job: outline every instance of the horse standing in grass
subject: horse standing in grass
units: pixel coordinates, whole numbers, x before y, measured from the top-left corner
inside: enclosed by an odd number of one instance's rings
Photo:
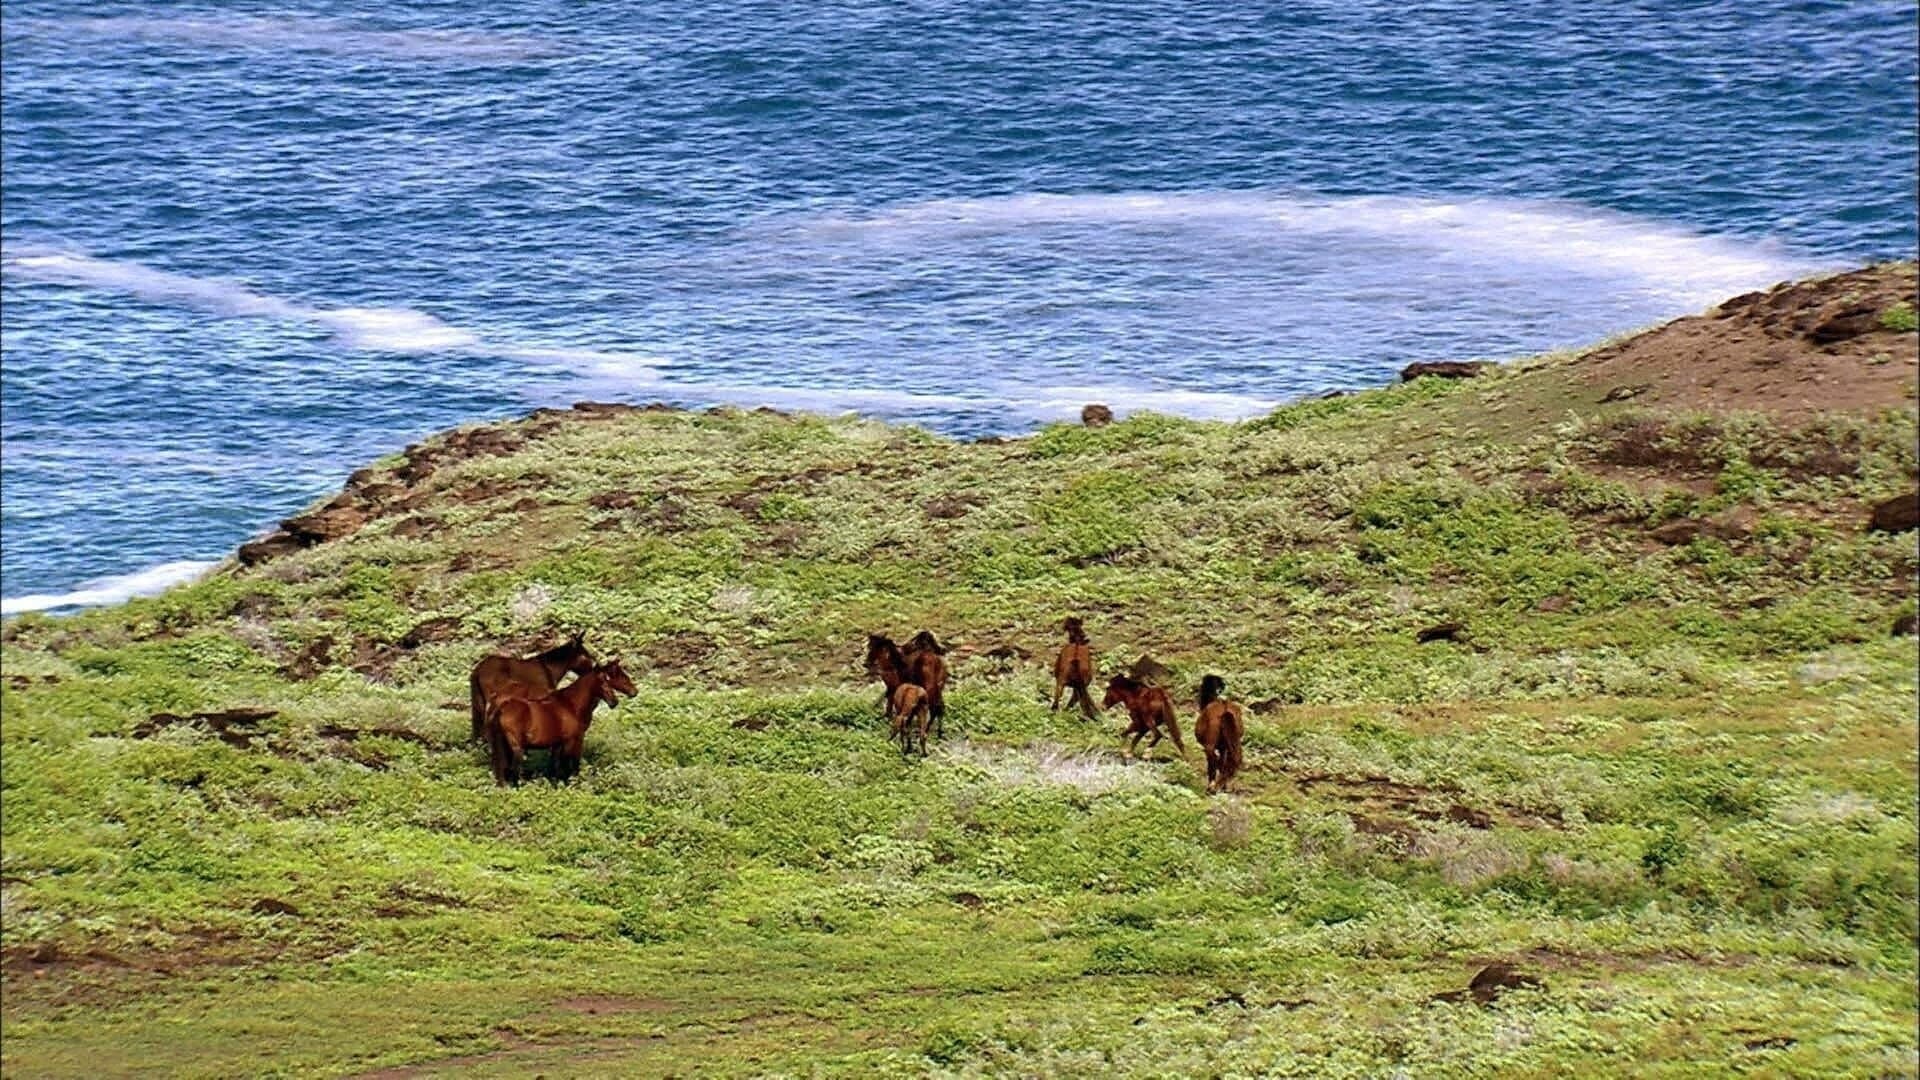
[[[924,689],[935,737],[944,737],[944,689],[949,675],[943,658],[946,650],[929,631],[922,630],[911,639],[903,651],[909,680]]]
[[[1078,706],[1089,720],[1098,714],[1088,690],[1095,676],[1088,640],[1080,617],[1068,617],[1063,624],[1068,640],[1057,655],[1054,665],[1055,684],[1050,711],[1058,711],[1063,690],[1071,689],[1070,706]]]
[[[1129,728],[1122,732],[1122,737],[1133,736],[1128,756],[1138,756],[1140,739],[1152,735],[1147,747],[1149,754],[1161,739],[1163,732],[1171,737],[1182,757],[1189,756],[1182,740],[1175,711],[1169,697],[1164,689],[1146,684],[1124,675],[1117,675],[1110,681],[1103,703],[1103,708],[1110,708],[1116,704],[1125,704],[1131,722]]]
[[[549,777],[558,783],[570,779],[579,772],[584,739],[598,703],[617,706],[620,694],[631,695],[637,690],[617,659],[592,668],[565,687],[538,698],[503,696],[489,707],[486,726],[492,753],[492,770],[497,783],[518,785],[522,778],[526,750],[543,748],[549,750]]]
[[[481,660],[470,674],[470,700],[472,715],[472,738],[478,742],[483,736],[487,711],[495,699],[511,694],[518,696],[540,696],[551,692],[569,671],[581,676],[595,668],[595,661],[583,644],[583,634],[576,633],[561,645],[526,658],[503,655],[491,655]]]
[[[1240,705],[1225,699],[1225,683],[1219,675],[1204,675],[1199,691],[1199,714],[1195,727],[1195,738],[1206,757],[1209,793],[1224,791],[1240,770],[1242,763],[1242,741],[1245,729],[1244,715]]]
[[[913,733],[912,720],[918,718],[918,732],[922,754],[926,754],[926,737],[932,714],[930,693],[914,679],[912,657],[884,635],[870,635],[866,664],[868,674],[881,680],[884,686],[883,709],[893,735],[901,740],[903,754],[910,752]]]

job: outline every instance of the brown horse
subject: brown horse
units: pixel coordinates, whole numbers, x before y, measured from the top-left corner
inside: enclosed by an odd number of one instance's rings
[[[526,750],[543,748],[549,751],[549,777],[557,782],[569,779],[579,772],[584,738],[598,703],[617,706],[620,694],[635,694],[634,685],[617,659],[590,669],[565,687],[540,697],[502,696],[488,708],[487,730],[492,752],[492,770],[497,783],[518,785],[522,778]]]
[[[1206,756],[1209,793],[1224,790],[1240,770],[1242,762],[1242,741],[1245,729],[1244,717],[1241,706],[1224,698],[1225,684],[1220,675],[1204,675],[1199,691],[1200,712],[1195,725],[1195,738]]]
[[[1122,737],[1133,736],[1128,755],[1137,757],[1141,738],[1152,735],[1147,747],[1149,754],[1161,739],[1163,727],[1183,757],[1189,756],[1181,738],[1176,715],[1170,699],[1164,689],[1148,685],[1125,675],[1115,675],[1109,684],[1102,707],[1109,708],[1118,703],[1125,703],[1131,722],[1129,728],[1122,732]]]
[[[948,676],[944,656],[946,650],[929,631],[922,630],[911,639],[904,650],[909,680],[925,690],[935,737],[944,737],[944,690]]]
[[[568,671],[583,675],[594,668],[595,662],[584,646],[582,634],[576,633],[561,645],[526,658],[492,654],[479,662],[470,674],[470,700],[472,715],[472,738],[477,741],[483,737],[486,713],[493,700],[510,693],[520,696],[540,696],[552,691]]]
[[[1090,720],[1098,713],[1087,690],[1094,678],[1094,668],[1087,638],[1080,617],[1068,617],[1063,624],[1068,640],[1060,651],[1054,663],[1055,684],[1050,711],[1058,711],[1063,690],[1071,688],[1070,707],[1077,705]]]
[[[901,682],[892,691],[888,710],[894,737],[901,742],[903,756],[910,754],[916,733],[922,757],[927,755],[927,740],[930,718],[927,694],[924,689],[910,682]]]

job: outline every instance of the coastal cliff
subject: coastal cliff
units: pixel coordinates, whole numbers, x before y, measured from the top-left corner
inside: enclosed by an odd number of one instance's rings
[[[111,609],[9,620],[4,631],[6,1059],[25,1076],[115,1068],[245,1072],[262,1025],[276,1025],[288,1068],[335,1073],[404,1065],[528,1072],[591,1060],[601,1072],[760,1071],[1252,1072],[1397,1060],[1542,1072],[1756,1060],[1778,1069],[1900,1070],[1914,1054],[1915,770],[1915,267],[1902,262],[1780,287],[1602,346],[1295,404],[1241,424],[1144,415],[967,444],[860,418],[592,403],[440,435],[355,473],[346,487],[193,584]],[[490,651],[529,652],[572,631],[634,673],[640,693],[595,721],[579,780],[500,791],[467,738],[467,671]],[[1250,714],[1246,771],[1232,793],[1209,798],[1192,762],[1122,760],[1118,725],[1046,710],[1047,672],[1066,615],[1083,617],[1102,678],[1151,657],[1185,720],[1202,674],[1219,673]],[[866,634],[927,628],[949,645],[951,717],[927,762],[902,762],[860,664]]]

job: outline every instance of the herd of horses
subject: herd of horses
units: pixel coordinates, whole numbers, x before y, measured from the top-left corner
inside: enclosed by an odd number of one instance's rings
[[[503,785],[522,782],[528,750],[548,751],[548,776],[558,783],[578,774],[585,735],[599,704],[616,707],[621,697],[637,691],[618,660],[597,663],[577,633],[559,645],[528,657],[493,655],[482,659],[469,677],[473,738],[488,747],[494,780]],[[943,737],[947,679],[946,651],[931,632],[922,630],[902,646],[882,634],[869,635],[865,671],[883,684],[882,715],[904,755],[928,753],[928,736]],[[1183,757],[1189,757],[1172,700],[1165,688],[1125,674],[1113,676],[1097,709],[1089,691],[1096,678],[1090,644],[1081,619],[1069,616],[1063,624],[1067,639],[1055,659],[1051,710],[1058,711],[1063,694],[1091,720],[1116,705],[1124,705],[1130,721],[1121,738],[1131,737],[1127,756],[1139,757],[1142,738],[1149,754],[1166,735]],[[1208,793],[1224,790],[1240,770],[1245,726],[1243,707],[1225,698],[1225,680],[1209,673],[1201,681],[1194,733],[1206,759]],[[561,682],[570,672],[577,677],[563,687]]]

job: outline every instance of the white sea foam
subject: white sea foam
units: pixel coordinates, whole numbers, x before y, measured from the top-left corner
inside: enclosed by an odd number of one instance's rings
[[[338,345],[356,350],[413,353],[465,352],[499,356],[533,363],[581,367],[638,380],[662,361],[657,357],[615,351],[553,348],[490,340],[473,331],[447,323],[425,312],[407,308],[315,306],[267,295],[228,279],[198,277],[160,270],[137,263],[59,251],[38,251],[0,259],[0,270],[18,278],[121,292],[152,303],[191,308],[230,318],[256,318],[318,326],[330,332]]]
[[[1434,254],[1506,265],[1552,266],[1635,279],[1643,286],[1689,304],[1705,304],[1815,268],[1770,245],[1703,235],[1674,225],[1563,202],[1490,199],[1449,200],[1398,196],[1310,197],[1251,191],[1063,195],[1039,193],[990,198],[939,199],[902,205],[866,214],[831,215],[808,220],[800,230],[827,238],[929,232],[992,233],[1064,226],[1150,226],[1232,231],[1239,242],[1289,236],[1361,242],[1400,249],[1407,258]]]
[[[1282,404],[1281,400],[1237,394],[1119,386],[1022,386],[1007,383],[995,384],[991,393],[977,395],[919,392],[863,387],[801,387],[728,383],[691,383],[649,380],[649,392],[691,401],[750,407],[766,406],[813,412],[927,412],[990,411],[1036,420],[1062,419],[1076,416],[1087,403],[1107,404],[1119,416],[1145,410],[1207,419],[1236,419],[1262,414]]]
[[[211,561],[184,560],[166,563],[131,574],[97,579],[69,592],[60,594],[36,594],[0,600],[0,615],[8,616],[28,612],[44,611],[64,608],[115,604],[134,597],[156,594],[178,584],[195,579],[217,564]]]
[[[561,55],[564,51],[554,42],[523,34],[469,29],[379,29],[341,19],[286,14],[271,16],[224,15],[217,17],[182,16],[178,17],[137,16],[22,20],[21,31],[44,33],[75,32],[104,37],[151,40],[217,47],[283,51],[311,51],[362,57],[435,60],[474,63],[508,63]]]

